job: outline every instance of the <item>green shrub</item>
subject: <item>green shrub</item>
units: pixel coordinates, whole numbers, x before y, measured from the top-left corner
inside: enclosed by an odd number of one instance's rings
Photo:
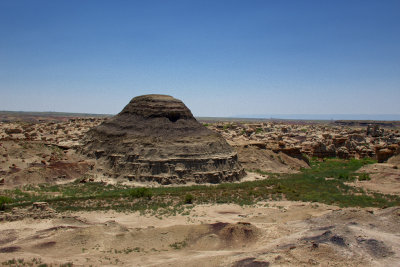
[[[368,173],[360,173],[359,177],[358,178],[359,181],[371,180],[371,179]]]
[[[12,201],[12,199],[8,197],[4,196],[0,196],[0,211],[4,211],[6,207],[7,202],[8,203],[11,203]]]
[[[184,203],[187,204],[193,204],[194,196],[191,194],[186,194],[184,199]]]
[[[341,173],[338,175],[338,179],[347,180],[349,179],[349,175],[346,173]]]
[[[225,124],[223,127],[223,130],[226,131],[231,128],[232,128],[232,124],[231,123],[227,123],[229,124]]]
[[[128,195],[133,198],[141,198],[146,197],[150,200],[153,194],[152,191],[148,188],[144,188],[145,187],[141,188],[133,188],[129,190]]]
[[[172,244],[168,245],[172,248],[177,250],[180,249],[181,249],[187,246],[187,245],[186,241],[181,241],[183,242],[176,242]]]

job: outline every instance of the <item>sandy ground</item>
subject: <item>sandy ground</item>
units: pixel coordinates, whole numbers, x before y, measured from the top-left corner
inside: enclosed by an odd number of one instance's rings
[[[400,195],[400,164],[397,162],[393,162],[391,163],[380,163],[368,165],[364,166],[357,171],[359,173],[369,173],[370,180],[361,181],[357,181],[353,183],[349,183],[349,185],[361,187],[367,190],[378,192],[386,194]]]
[[[258,203],[254,206],[220,205],[201,205],[194,207],[188,206],[188,214],[163,217],[149,214],[106,212],[87,212],[56,214],[53,218],[37,220],[33,219],[25,219],[18,221],[0,223],[0,258],[2,262],[14,259],[22,259],[26,262],[32,262],[39,258],[42,263],[62,264],[70,262],[78,266],[115,266],[119,265],[132,266],[313,266],[400,266],[400,208],[376,209],[341,209],[337,207],[319,204],[284,201]]]

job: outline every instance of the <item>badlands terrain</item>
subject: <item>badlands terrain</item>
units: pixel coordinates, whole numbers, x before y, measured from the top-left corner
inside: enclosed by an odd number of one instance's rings
[[[206,183],[199,185],[193,180],[162,180],[162,186],[156,179],[138,180],[121,172],[111,172],[100,158],[91,157],[86,153],[88,131],[111,119],[105,117],[53,116],[37,114],[2,114],[0,130],[0,265],[12,266],[192,266],[400,266],[400,125],[396,122],[326,121],[328,122],[261,120],[257,121],[204,119],[199,121],[212,132],[223,137],[237,154],[238,161],[245,171],[245,176],[230,183]],[[107,164],[119,155],[111,154],[107,158]],[[105,152],[96,148],[98,155]]]

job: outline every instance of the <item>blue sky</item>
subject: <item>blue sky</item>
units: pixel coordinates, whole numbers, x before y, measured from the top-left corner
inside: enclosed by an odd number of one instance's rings
[[[152,93],[168,94],[180,99],[198,116],[230,116],[252,114],[400,114],[400,1],[380,0],[311,1],[203,0],[174,1],[170,0],[125,1],[53,0],[44,1],[0,0],[0,110],[54,111],[98,113],[118,113],[134,96]]]

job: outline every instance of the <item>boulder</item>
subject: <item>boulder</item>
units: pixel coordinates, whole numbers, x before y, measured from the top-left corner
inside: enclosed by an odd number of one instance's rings
[[[394,155],[394,151],[390,149],[386,148],[382,149],[380,149],[376,151],[376,156],[379,163],[382,163],[389,159],[390,157]]]

